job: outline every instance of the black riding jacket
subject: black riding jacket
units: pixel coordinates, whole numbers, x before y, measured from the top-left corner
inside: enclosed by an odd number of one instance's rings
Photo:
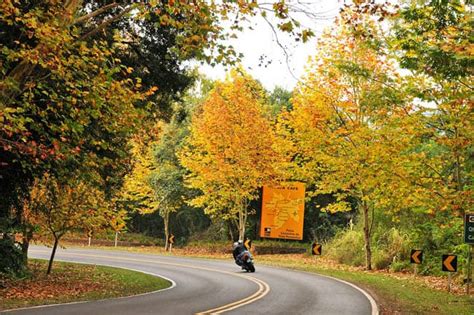
[[[238,245],[233,251],[233,255],[235,261],[239,255],[246,250],[245,246],[242,244]]]

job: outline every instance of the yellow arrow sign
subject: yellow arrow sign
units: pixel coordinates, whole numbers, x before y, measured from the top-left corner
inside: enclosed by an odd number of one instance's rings
[[[412,250],[411,258],[411,262],[417,264],[421,264],[422,262],[422,251],[420,250]]]
[[[455,255],[443,255],[443,271],[447,271],[454,272],[457,270],[457,256]]]
[[[169,237],[169,243],[173,244],[174,242],[174,236],[172,233]]]
[[[321,255],[322,247],[322,246],[323,245],[319,244],[314,243],[312,246],[312,251],[313,255]]]

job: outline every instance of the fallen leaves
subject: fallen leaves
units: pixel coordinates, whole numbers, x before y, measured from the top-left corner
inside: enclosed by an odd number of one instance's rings
[[[89,292],[99,291],[112,288],[114,281],[102,273],[98,273],[95,266],[77,266],[73,267],[60,265],[55,267],[58,269],[48,276],[45,273],[45,262],[34,262],[30,263],[31,275],[27,278],[15,280],[11,279],[2,279],[3,284],[0,290],[0,299],[4,300],[9,299],[40,300],[47,300],[51,299],[60,300],[70,297],[77,297]]]

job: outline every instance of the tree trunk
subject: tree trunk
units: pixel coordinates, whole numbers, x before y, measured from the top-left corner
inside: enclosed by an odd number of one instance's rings
[[[368,270],[372,270],[371,261],[371,231],[369,221],[369,208],[366,202],[362,202],[362,206],[364,221],[364,239],[365,243],[366,261],[366,269]]]
[[[28,265],[28,252],[30,240],[31,240],[33,235],[32,230],[28,223],[22,223],[24,224],[22,241],[21,246],[23,263],[26,268]]]
[[[226,223],[230,238],[230,239],[233,243],[235,240],[234,235],[234,231],[233,231],[234,229],[232,220],[226,220],[225,223]]]
[[[241,203],[240,201],[239,218],[239,240],[245,241],[244,240],[245,236],[246,220],[247,222],[248,213],[245,200],[244,202],[243,200]]]
[[[51,255],[49,262],[47,271],[47,275],[49,275],[51,271],[53,262],[57,248],[59,241],[59,236],[58,238],[55,234],[54,237],[55,238],[53,247]]]

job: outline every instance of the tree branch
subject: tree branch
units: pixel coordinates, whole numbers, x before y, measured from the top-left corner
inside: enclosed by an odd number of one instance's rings
[[[131,11],[134,7],[131,5],[123,10],[122,12],[107,20],[103,22],[96,27],[94,29],[83,35],[77,40],[82,41],[95,34],[104,29],[109,25],[114,22],[118,20]]]
[[[109,9],[117,7],[119,4],[115,2],[114,2],[98,9],[88,14],[82,16],[73,21],[72,25],[74,25],[82,23],[87,21],[87,20],[92,18],[101,14]]]

